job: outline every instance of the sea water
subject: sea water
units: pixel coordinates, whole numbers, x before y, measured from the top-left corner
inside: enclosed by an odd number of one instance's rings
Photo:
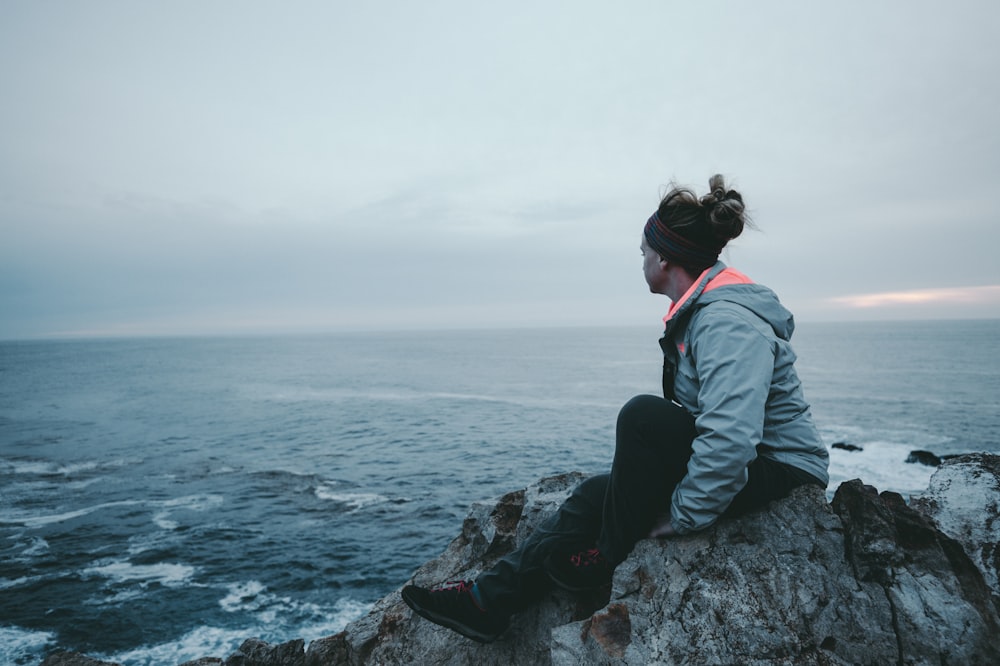
[[[0,343],[0,663],[35,664],[54,649],[72,649],[127,664],[175,664],[202,656],[228,656],[249,636],[275,642],[331,636],[405,581],[421,563],[438,555],[457,534],[470,505],[559,472],[604,472],[612,461],[616,412],[632,395],[660,390],[659,328],[622,328],[409,332],[276,337],[136,339]],[[832,449],[830,492],[850,477],[907,495],[923,490],[935,468],[904,462],[915,448],[942,454],[1000,450],[1000,320],[953,322],[800,324],[793,340],[807,396],[826,444],[845,443],[861,450]]]

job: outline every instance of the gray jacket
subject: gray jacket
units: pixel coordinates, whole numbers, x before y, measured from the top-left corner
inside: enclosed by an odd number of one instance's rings
[[[798,467],[827,483],[829,455],[814,424],[794,366],[795,355],[789,343],[794,326],[792,314],[780,304],[775,293],[717,262],[673,308],[660,343],[664,353],[664,393],[694,416],[697,433],[687,473],[672,495],[671,518],[674,529],[681,534],[708,527],[722,514],[747,481],[747,466],[759,455]]]

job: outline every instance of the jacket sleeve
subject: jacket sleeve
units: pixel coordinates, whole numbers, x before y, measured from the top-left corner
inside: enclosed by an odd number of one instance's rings
[[[762,324],[752,313],[738,306],[706,307],[691,324],[691,350],[698,381],[698,404],[695,416],[696,436],[686,475],[672,494],[671,519],[674,529],[681,534],[705,528],[717,520],[748,481],[747,467],[756,457],[756,448],[762,438],[765,411],[774,368],[775,350],[772,338],[759,328]]]

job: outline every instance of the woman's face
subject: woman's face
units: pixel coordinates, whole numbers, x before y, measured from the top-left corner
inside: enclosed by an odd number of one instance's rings
[[[665,294],[666,274],[664,269],[665,264],[658,253],[649,247],[644,234],[640,246],[643,258],[643,270],[645,279],[651,293]]]

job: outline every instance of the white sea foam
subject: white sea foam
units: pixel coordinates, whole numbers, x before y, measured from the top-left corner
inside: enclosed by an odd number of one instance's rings
[[[172,519],[172,512],[177,510],[204,511],[223,505],[224,499],[222,495],[191,495],[155,503],[156,505],[164,508],[153,515],[153,522],[162,529],[169,531],[176,530],[181,524],[177,521]]]
[[[119,590],[110,595],[104,593],[92,596],[84,600],[83,604],[87,606],[95,606],[100,607],[104,606],[114,608],[126,603],[144,598],[147,593],[144,584],[139,587]]]
[[[73,490],[80,490],[88,487],[92,485],[100,483],[104,481],[106,477],[101,476],[97,476],[92,478],[71,481],[66,483],[66,487]]]
[[[36,664],[40,662],[42,657],[42,651],[56,639],[53,633],[33,631],[14,626],[0,626],[0,663],[12,665],[27,664]]]
[[[0,578],[0,590],[15,588],[35,580],[37,580],[41,577],[21,577],[16,579]]]
[[[230,585],[227,598],[237,611],[241,606],[278,601],[282,608],[256,614],[256,622],[238,629],[205,626],[194,629],[175,641],[153,646],[146,646],[115,655],[102,655],[100,658],[130,666],[153,666],[182,663],[204,657],[227,658],[247,639],[255,636],[273,644],[300,638],[307,643],[340,632],[350,623],[370,611],[372,605],[358,602],[351,599],[340,599],[331,607],[321,608],[313,604],[295,604],[286,599],[267,594],[265,586],[255,581]],[[304,613],[312,617],[310,621],[293,625],[285,625],[281,620],[285,615],[277,610],[288,611],[300,617]]]
[[[313,604],[297,601],[285,596],[279,596],[267,591],[267,587],[255,580],[232,584],[227,587],[229,594],[219,601],[220,606],[227,612],[252,612],[263,626],[270,626],[280,617],[284,618],[303,615],[312,616],[319,614],[320,609]]]
[[[255,579],[247,582],[233,583],[228,586],[229,594],[219,601],[219,605],[227,612],[235,612],[243,610],[260,608],[261,603],[260,596],[266,591],[266,587]]]
[[[194,495],[158,502],[151,502],[139,500],[126,500],[104,503],[69,511],[47,515],[25,515],[15,512],[0,513],[0,524],[19,525],[29,528],[35,528],[79,518],[106,509],[127,506],[158,506],[164,509],[153,516],[153,521],[163,529],[174,530],[179,526],[177,522],[170,519],[171,511],[181,509],[196,511],[204,511],[221,505],[225,499],[220,495]]]
[[[175,641],[153,646],[146,646],[115,655],[107,655],[100,658],[110,661],[120,663],[126,666],[158,666],[166,664],[178,664],[204,657],[227,657],[234,652],[244,640],[253,636],[252,632],[245,629],[225,629],[214,627],[198,627]]]
[[[373,604],[360,602],[347,598],[343,598],[337,601],[331,612],[326,613],[325,619],[312,624],[305,625],[297,630],[298,636],[302,638],[307,642],[338,633],[344,629],[349,623],[362,617],[372,609]]]
[[[84,569],[81,573],[86,576],[99,576],[107,578],[116,583],[138,582],[143,586],[153,583],[158,583],[166,587],[181,587],[188,584],[196,572],[195,568],[188,565],[172,563],[160,563],[149,565],[137,565],[126,561],[115,560],[103,562]]]
[[[315,490],[316,497],[322,500],[336,502],[346,505],[351,512],[374,505],[389,501],[389,498],[383,495],[372,493],[344,492],[335,490],[332,486],[324,485],[320,485]]]
[[[157,513],[153,517],[153,522],[162,529],[169,531],[175,530],[179,527],[179,523],[176,521],[168,519],[171,515],[169,511],[162,511]]]
[[[144,503],[136,500],[126,500],[100,504],[71,511],[55,514],[40,516],[26,516],[15,514],[0,514],[0,524],[15,524],[31,528],[40,527],[81,517],[108,508],[123,506],[134,506]]]
[[[341,632],[351,622],[361,617],[371,609],[371,604],[364,604],[348,599],[340,599],[332,608],[318,609],[320,616],[315,621],[294,627],[281,627],[265,622],[237,629],[223,629],[216,627],[198,627],[172,642],[143,647],[116,655],[105,655],[100,658],[130,666],[158,666],[162,664],[177,664],[205,657],[216,657],[224,659],[234,653],[247,638],[257,637],[272,643],[278,643],[300,638],[308,644],[312,641]]]
[[[86,471],[91,471],[98,468],[99,464],[92,461],[68,464],[58,464],[50,461],[36,460],[3,459],[0,463],[0,471],[10,474],[40,476],[68,476]]]
[[[348,623],[361,616],[371,608],[371,604],[364,604],[348,598],[339,599],[332,609],[312,603],[274,594],[268,591],[266,586],[255,580],[234,583],[227,586],[228,594],[219,601],[220,606],[227,612],[248,612],[254,614],[262,627],[272,627],[284,619],[295,618],[297,636],[308,639],[321,637],[340,631]]]
[[[84,461],[68,463],[60,463],[51,461],[13,458],[0,458],[0,473],[24,476],[38,476],[49,477],[56,476],[69,477],[97,470],[116,469],[139,462],[138,460],[119,459],[104,461]],[[92,483],[93,479],[87,479],[86,483]]]
[[[224,503],[224,499],[222,495],[212,494],[199,494],[186,496],[164,501],[160,504],[165,508],[172,509],[180,508],[195,511],[202,511],[217,507]]]
[[[829,489],[832,493],[842,482],[857,478],[881,491],[892,491],[900,493],[904,498],[922,493],[927,489],[930,478],[937,468],[915,463],[906,463],[906,459],[913,450],[912,446],[891,442],[876,441],[864,443],[861,451],[848,451],[835,448],[830,450],[830,480]]]
[[[50,548],[49,544],[44,538],[33,536],[27,538],[27,541],[19,541],[12,546],[14,550],[20,549],[19,553],[10,559],[21,562],[30,562],[35,558],[49,552]]]
[[[162,549],[174,546],[181,540],[173,531],[167,530],[139,534],[129,537],[128,544],[127,554],[132,557],[151,550]]]

